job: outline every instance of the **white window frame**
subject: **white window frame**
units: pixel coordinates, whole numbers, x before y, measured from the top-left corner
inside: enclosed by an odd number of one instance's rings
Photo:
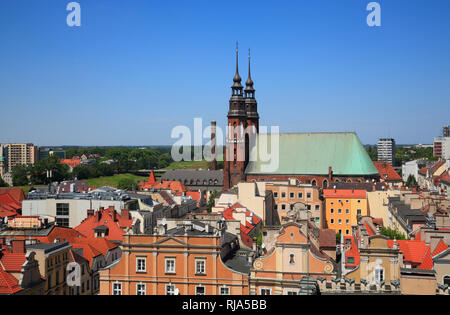
[[[195,274],[198,275],[206,275],[206,259],[195,259]],[[200,266],[203,265],[203,272],[201,269],[199,272],[199,266]]]
[[[136,286],[136,294],[139,295],[146,295],[146,284],[142,283],[137,283]],[[143,288],[141,287],[139,286],[143,286]]]
[[[166,284],[165,287],[165,291],[166,295],[175,295],[175,285],[173,284]]]
[[[230,295],[230,288],[226,286],[222,286],[221,288],[220,286],[219,294],[222,295]],[[227,292],[228,293],[223,293],[222,289],[223,290],[226,290]]]
[[[174,258],[166,258],[165,261],[165,273],[168,274],[176,274],[176,259]],[[173,268],[168,269],[168,262],[173,262]]]
[[[374,280],[377,285],[381,285],[381,282],[385,281],[385,270],[382,266],[378,265],[374,268],[373,274],[374,276]]]
[[[298,291],[300,290],[291,289],[287,289],[286,291],[285,289],[285,295],[299,295]]]
[[[113,290],[113,295],[122,295],[122,283],[116,282],[111,285],[113,285],[112,292]]]
[[[136,257],[136,272],[146,272],[146,257]],[[143,269],[139,268],[142,267],[140,263],[139,264],[140,260],[142,262],[143,260]]]

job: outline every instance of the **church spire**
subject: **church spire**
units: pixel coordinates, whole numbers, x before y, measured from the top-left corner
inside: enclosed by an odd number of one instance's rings
[[[251,57],[250,50],[249,48],[248,60],[249,58],[248,71],[248,78],[246,82],[246,86],[245,90],[246,98],[254,98],[254,93],[255,91],[253,87],[254,82],[252,81],[251,74]]]
[[[235,91],[237,92],[241,91],[243,87],[241,84],[241,80],[242,80],[239,74],[238,59],[239,52],[238,47],[238,42],[236,42],[236,72],[234,77],[233,80],[234,83],[232,87],[233,91],[233,95],[236,95]],[[240,94],[242,93],[237,93]]]

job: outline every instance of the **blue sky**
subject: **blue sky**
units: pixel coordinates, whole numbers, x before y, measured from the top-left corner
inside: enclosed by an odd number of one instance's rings
[[[81,0],[81,27],[69,28],[66,23],[68,0],[1,0],[0,8],[0,142],[32,142],[39,145],[155,145],[175,143],[170,137],[171,129],[178,125],[192,126],[194,117],[202,117],[205,124],[214,119],[224,128],[235,64],[235,41],[239,40],[241,77],[246,81],[247,49],[252,48],[252,72],[262,125],[279,125],[282,132],[356,131],[364,144],[375,143],[379,137],[394,137],[398,143],[431,143],[440,134],[443,124],[450,124],[450,0],[381,0],[381,27],[369,28],[366,23],[368,0],[223,1],[193,0],[154,1],[150,0]]]

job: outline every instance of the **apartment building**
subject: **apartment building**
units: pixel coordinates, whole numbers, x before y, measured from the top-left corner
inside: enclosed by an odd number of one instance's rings
[[[3,144],[2,146],[3,156],[6,160],[5,167],[7,172],[11,172],[13,168],[17,165],[28,164],[33,164],[39,160],[39,147],[35,146],[31,143],[13,143],[9,144]]]
[[[288,211],[293,209],[296,203],[301,203],[305,204],[307,210],[310,210],[311,218],[313,218],[315,222],[318,226],[323,226],[322,217],[322,202],[320,199],[319,187],[310,185],[300,184],[296,184],[295,182],[289,181],[289,183],[274,183],[266,185],[266,190],[272,192],[274,201],[274,211],[278,216],[281,223],[282,217],[286,216]]]
[[[450,137],[439,137],[434,139],[433,148],[433,156],[446,160],[450,159]]]
[[[352,227],[353,226],[357,225],[357,216],[369,216],[367,202],[367,191],[359,189],[350,190],[344,189],[323,189],[323,196],[325,200],[325,216],[326,228],[333,229],[338,233],[342,235],[351,235]]]
[[[237,236],[225,231],[225,224],[217,228],[197,220],[187,221],[181,219],[175,227],[169,227],[163,219],[158,225],[158,232],[152,235],[127,233],[121,246],[123,253],[122,260],[109,269],[100,271],[100,295],[244,295],[248,294],[248,275],[251,264],[248,257],[241,255]]]
[[[378,161],[383,161],[387,162],[393,166],[395,166],[395,149],[396,147],[395,140],[391,138],[380,138],[378,142],[377,148],[378,154]]]

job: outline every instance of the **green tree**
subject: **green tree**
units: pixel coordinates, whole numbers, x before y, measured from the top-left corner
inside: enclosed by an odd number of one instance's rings
[[[215,205],[215,199],[218,195],[219,193],[215,190],[213,190],[210,194],[207,204],[207,212],[210,213],[211,213],[212,209]]]
[[[16,165],[12,170],[12,176],[13,186],[25,186],[29,184],[28,175],[28,167],[25,165]]]
[[[406,186],[410,187],[415,186],[417,186],[417,182],[415,178],[411,173],[408,177],[408,178],[406,182]]]
[[[340,233],[336,233],[336,244],[340,244],[341,240],[341,234]]]
[[[0,187],[9,187],[9,186],[0,176]]]
[[[388,237],[388,238],[393,239],[401,240],[405,240],[407,239],[405,235],[397,231],[390,228],[382,227],[381,230],[381,234]]]

